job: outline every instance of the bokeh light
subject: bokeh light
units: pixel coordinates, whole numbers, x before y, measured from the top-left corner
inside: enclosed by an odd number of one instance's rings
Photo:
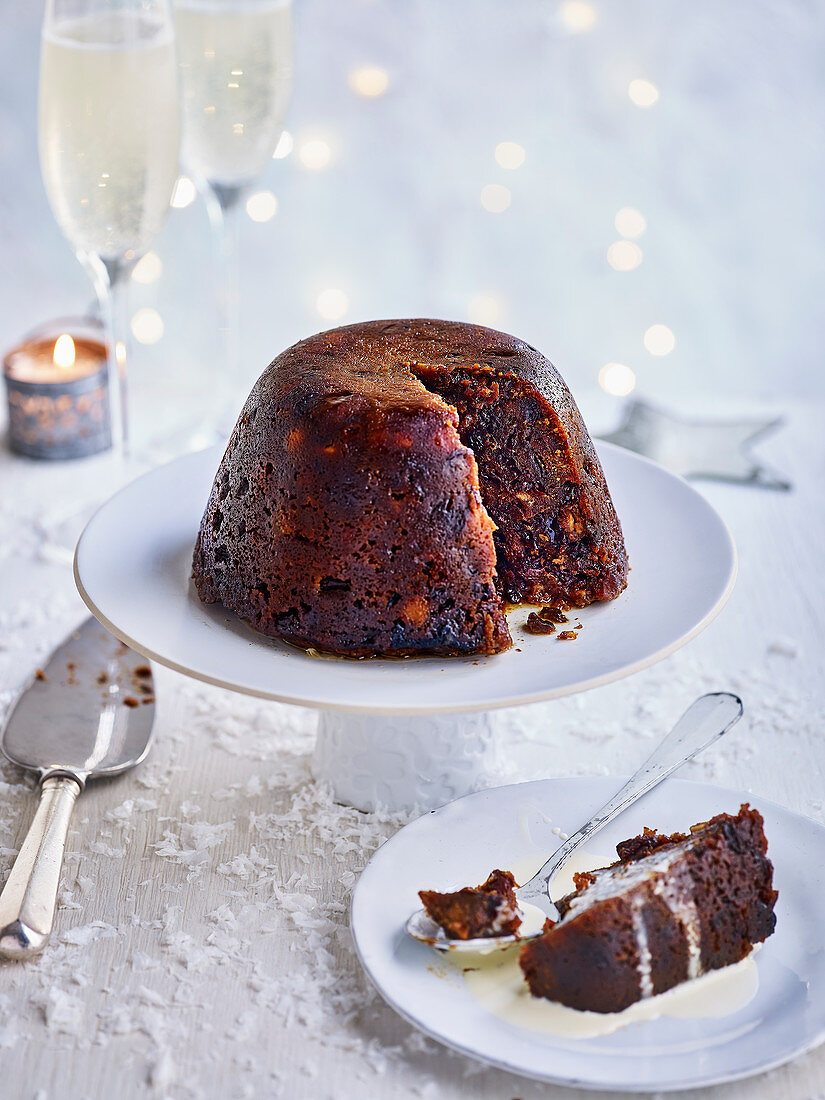
[[[328,142],[319,138],[307,140],[301,143],[298,149],[298,156],[301,163],[304,167],[312,171],[324,170],[330,164],[332,157],[332,149]]]
[[[628,86],[628,94],[632,102],[639,107],[649,107],[655,104],[659,98],[659,92],[655,85],[649,81],[642,79],[633,79]]]
[[[492,326],[499,322],[502,312],[502,303],[499,296],[490,292],[482,292],[473,296],[468,303],[467,310],[468,319],[475,323],[486,326]]]
[[[351,71],[349,75],[349,86],[356,94],[369,98],[376,98],[382,96],[387,90],[389,86],[389,74],[385,69],[375,66],[361,66]]]
[[[267,222],[276,215],[278,207],[278,201],[274,193],[268,190],[262,190],[249,196],[246,202],[246,211],[251,220],[258,223]]]
[[[514,170],[520,167],[524,163],[526,155],[525,148],[516,142],[508,141],[503,141],[496,146],[494,154],[496,162],[503,168],[510,170]]]
[[[132,272],[131,276],[133,280],[141,284],[148,285],[155,282],[160,278],[163,268],[162,262],[156,253],[149,251],[139,260]]]
[[[293,150],[294,146],[294,140],[292,135],[288,130],[284,130],[277,144],[273,153],[273,159],[283,159],[289,156]]]
[[[136,340],[142,344],[149,345],[157,343],[162,337],[164,333],[164,324],[160,315],[155,309],[147,307],[138,310],[131,319],[131,330]]]
[[[177,209],[181,209],[186,207],[192,203],[196,197],[197,191],[194,183],[188,176],[181,176],[177,179],[171,200],[171,206]]]
[[[349,307],[349,300],[347,295],[343,290],[336,288],[327,288],[320,293],[316,300],[316,308],[321,317],[327,320],[335,321],[341,319],[346,313]]]
[[[643,340],[646,351],[655,356],[664,356],[670,354],[675,346],[675,336],[671,329],[663,324],[656,324],[651,326],[645,331]]]
[[[614,270],[623,272],[632,271],[641,264],[643,257],[642,249],[635,243],[627,240],[620,240],[612,243],[607,250],[607,262]]]
[[[510,190],[505,186],[497,184],[488,184],[483,187],[481,192],[480,199],[483,208],[489,212],[498,213],[502,212],[510,206],[512,197]]]
[[[623,238],[636,239],[644,233],[647,227],[646,219],[637,209],[629,207],[623,207],[615,214],[614,223],[616,230]]]
[[[597,12],[592,5],[581,0],[564,0],[559,7],[559,17],[567,29],[575,33],[581,33],[591,30],[597,20]]]
[[[636,387],[636,377],[634,371],[625,364],[617,362],[609,362],[601,368],[598,375],[598,382],[602,389],[613,396],[624,396],[628,394]]]

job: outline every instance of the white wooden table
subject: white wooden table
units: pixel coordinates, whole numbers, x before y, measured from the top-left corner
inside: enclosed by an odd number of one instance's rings
[[[278,217],[243,227],[242,358],[251,379],[283,346],[327,324],[317,308],[320,291],[337,287],[350,301],[342,321],[413,314],[485,319],[546,349],[581,397],[610,359],[631,366],[645,395],[684,410],[694,395],[762,396],[773,410],[788,391],[811,400],[789,408],[789,427],[761,449],[798,487],[785,496],[707,483],[701,487],[733,528],[742,556],[739,583],[728,608],[702,637],[658,667],[588,695],[509,712],[510,778],[629,771],[691,698],[706,690],[731,688],[744,696],[748,715],[731,739],[684,774],[743,788],[825,821],[822,550],[825,545],[821,291],[823,151],[821,139],[823,10],[800,0],[771,0],[755,5],[593,2],[594,27],[576,35],[560,19],[562,3],[530,0],[302,0],[296,7],[296,85],[289,121],[296,152],[273,163],[260,184],[278,195]],[[401,823],[336,807],[309,779],[313,714],[209,690],[159,669],[157,747],[140,771],[86,792],[76,814],[54,943],[37,963],[0,966],[0,1099],[83,1100],[285,1098],[289,1100],[527,1100],[573,1098],[573,1093],[487,1070],[424,1039],[382,1004],[358,969],[347,931],[347,904],[355,877],[373,850]],[[48,209],[37,164],[36,91],[41,5],[12,0],[0,40],[0,334],[4,351],[35,323],[83,309],[92,293]],[[38,529],[50,510],[92,498],[100,490],[101,462],[56,466],[13,460],[0,442],[0,707],[84,614],[67,563],[44,554]],[[208,392],[215,346],[206,216],[199,202],[172,212],[154,250],[163,263],[159,280],[134,286],[132,308],[157,308],[167,328],[160,343],[137,347],[132,366],[135,427],[162,429]],[[761,1079],[705,1093],[721,1100],[823,1100],[825,1049]],[[5,876],[35,807],[29,784],[15,768],[0,769],[0,875]],[[640,268],[615,272],[605,261],[618,209],[637,206],[647,220]],[[364,63],[385,67],[391,83],[386,97],[370,102],[349,90],[349,73]],[[647,354],[641,336],[656,321],[674,329],[676,350],[664,359]],[[301,163],[302,142],[319,138],[332,147],[328,169],[313,173]],[[634,107],[626,91],[634,76],[653,80],[662,93],[655,108]],[[527,160],[516,172],[498,166],[492,152],[503,139],[524,143]],[[482,209],[480,191],[491,182],[511,189],[512,205],[500,215]]]
[[[168,1097],[174,1100],[279,1097],[297,1100],[444,1098],[448,1100],[560,1100],[575,1093],[486,1069],[425,1039],[385,1006],[359,970],[347,928],[348,901],[357,874],[376,847],[402,822],[341,808],[313,783],[307,769],[315,715],[304,710],[232,696],[156,668],[158,695],[157,743],[148,762],[131,775],[89,788],[74,818],[54,941],[38,962],[0,966],[0,1094],[15,1100]],[[787,428],[762,451],[790,475],[797,489],[785,495],[707,483],[700,486],[731,525],[741,553],[740,580],[727,610],[699,639],[663,663],[633,678],[582,696],[508,712],[509,779],[551,775],[628,772],[695,694],[729,688],[744,696],[747,716],[733,736],[684,773],[756,793],[825,821],[822,652],[824,601],[820,576],[823,543],[821,409],[795,407]],[[99,461],[59,466],[19,461],[0,448],[0,697],[5,706],[26,675],[84,614],[67,565],[44,552],[37,529],[52,508],[89,495]],[[731,1100],[822,1097],[824,1049],[759,1079],[695,1095]],[[0,873],[9,867],[35,807],[29,783],[13,766],[0,768]]]

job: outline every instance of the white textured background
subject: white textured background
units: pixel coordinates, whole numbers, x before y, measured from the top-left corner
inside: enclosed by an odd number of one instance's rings
[[[637,374],[637,391],[684,408],[699,391],[754,400],[825,392],[820,360],[825,330],[823,262],[825,166],[825,8],[811,0],[696,0],[592,0],[595,25],[577,34],[565,26],[563,4],[551,0],[296,0],[296,81],[288,123],[296,151],[272,163],[260,186],[276,193],[279,213],[263,225],[243,216],[243,354],[250,381],[287,343],[330,324],[317,313],[317,296],[328,287],[344,290],[350,305],[342,321],[420,313],[461,319],[478,312],[477,296],[493,296],[498,325],[538,345],[558,364],[587,409],[610,415],[613,399],[594,404],[590,392],[602,364],[620,360]],[[0,340],[5,348],[34,323],[82,308],[90,297],[85,277],[52,219],[39,175],[36,142],[37,55],[41,4],[3,0],[0,39],[0,146],[3,168],[0,285]],[[155,249],[164,266],[158,282],[134,288],[134,306],[158,309],[166,329],[159,343],[136,350],[132,373],[137,432],[162,394],[198,386],[213,363],[215,343],[206,213],[200,200],[172,213]],[[639,268],[617,273],[605,261],[618,209],[636,207],[647,219]],[[389,73],[389,90],[379,99],[364,99],[349,88],[350,72],[367,63]],[[643,347],[642,334],[653,323],[666,323],[677,337],[673,354],[655,358]],[[317,137],[332,147],[330,166],[314,173],[300,164],[300,144]],[[512,191],[510,208],[498,215],[482,209],[480,190],[492,182]],[[497,165],[493,149],[506,139],[526,149],[524,166],[510,172]],[[633,105],[627,87],[634,77],[654,82],[661,98],[649,109]],[[183,411],[169,400],[161,403],[170,421]]]

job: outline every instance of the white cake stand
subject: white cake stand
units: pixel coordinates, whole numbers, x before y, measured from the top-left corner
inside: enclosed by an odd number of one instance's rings
[[[337,799],[360,808],[432,808],[488,784],[497,774],[494,710],[572,694],[630,675],[662,659],[696,636],[719,612],[731,594],[736,572],[736,550],[724,522],[706,501],[684,481],[631,452],[603,443],[598,449],[625,534],[632,569],[627,590],[618,599],[575,613],[583,625],[578,640],[560,643],[554,636],[529,636],[520,629],[528,609],[511,613],[515,649],[496,657],[359,661],[319,658],[260,635],[219,605],[202,605],[190,581],[192,546],[221,455],[219,447],[188,455],[143,475],[116,494],[94,515],[81,536],[75,556],[75,582],[89,609],[111,632],[145,656],[192,677],[247,694],[318,709],[321,713],[313,765],[316,777],[332,783]]]

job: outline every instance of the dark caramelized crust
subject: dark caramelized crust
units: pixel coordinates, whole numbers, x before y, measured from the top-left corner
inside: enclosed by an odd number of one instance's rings
[[[774,931],[776,897],[761,814],[744,804],[736,816],[724,814],[693,827],[689,833],[663,837],[647,829],[640,837],[617,846],[626,856],[608,868],[576,876],[577,891],[558,902],[562,919],[556,926],[521,949],[520,962],[532,994],[579,1009],[600,1012],[618,1012],[643,997],[661,993],[692,977],[739,961]],[[662,842],[651,848],[651,837]]]
[[[617,595],[626,583],[627,564],[621,533],[595,452],[570,394],[551,365],[525,343],[492,330],[457,323],[419,320],[364,323],[322,333],[291,347],[270,365],[255,385],[233,433],[210,496],[195,549],[193,576],[201,600],[222,603],[261,631],[296,644],[354,656],[500,652],[512,645],[501,598],[580,605]]]
[[[517,900],[514,892],[515,880],[510,872],[494,870],[484,883],[475,888],[464,888],[456,892],[442,893],[431,891],[420,891],[419,896],[429,917],[438,924],[451,938],[465,940],[473,938],[510,935],[516,932],[522,923],[517,907]]]

